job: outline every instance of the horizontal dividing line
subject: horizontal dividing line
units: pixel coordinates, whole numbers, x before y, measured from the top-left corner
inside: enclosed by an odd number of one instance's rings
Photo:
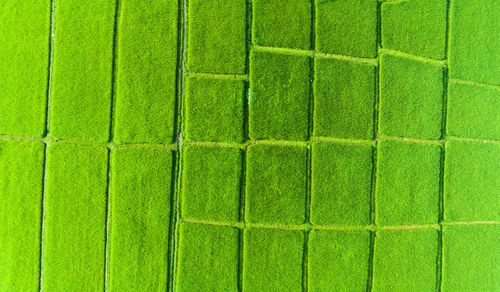
[[[381,136],[371,140],[361,140],[341,138],[323,137],[313,137],[309,140],[301,141],[273,140],[249,140],[241,143],[221,142],[182,141],[182,145],[230,148],[239,148],[243,149],[249,146],[254,145],[299,146],[304,147],[308,147],[313,143],[331,143],[351,145],[368,145],[375,146],[378,142],[385,141],[400,141],[413,143],[432,144],[442,144],[448,141],[458,141],[476,143],[500,145],[500,140],[483,139],[475,138],[467,138],[448,136],[443,139],[420,139],[400,137],[389,137]],[[46,144],[55,143],[64,143],[91,146],[104,146],[111,149],[118,148],[161,148],[175,150],[178,144],[135,143],[126,143],[108,142],[104,143],[98,142],[73,141],[49,138],[17,136],[0,134],[0,140],[38,141]]]
[[[251,49],[256,51],[276,53],[295,55],[312,57],[329,59],[335,59],[354,62],[359,63],[369,64],[374,66],[378,66],[378,62],[377,58],[364,58],[348,56],[344,55],[334,54],[319,52],[311,50],[306,50],[290,48],[274,47],[263,46],[252,44]]]
[[[383,141],[398,141],[415,143],[430,144],[442,144],[444,140],[445,139],[427,139],[429,140],[423,139],[408,138],[402,137],[392,137],[380,136],[378,137],[377,137],[376,141],[380,142]]]
[[[448,141],[456,141],[467,142],[478,143],[489,144],[500,145],[500,141],[498,140],[484,139],[468,138],[456,137],[452,136],[448,136],[443,140]]]
[[[386,48],[379,48],[379,53],[402,57],[426,63],[437,65],[444,67],[448,67],[447,60],[437,60],[411,54],[400,51],[395,50]]]
[[[180,223],[207,225],[229,227],[241,229],[263,229],[286,230],[293,230],[308,231],[312,230],[339,231],[374,231],[372,232],[391,230],[440,230],[442,226],[467,226],[490,225],[496,225],[500,226],[500,221],[472,221],[468,222],[464,221],[449,222],[445,222],[429,224],[413,224],[409,225],[387,226],[372,225],[358,226],[312,224],[308,223],[302,224],[266,224],[243,222],[226,222],[205,220],[190,218],[181,218]]]
[[[496,90],[500,90],[500,86],[499,85],[495,85],[477,82],[475,81],[459,79],[453,78],[451,78],[447,80],[450,82],[451,82],[463,84],[479,86],[479,87],[483,87]]]
[[[45,144],[60,143],[79,145],[86,146],[97,146],[106,147],[110,149],[127,148],[159,148],[172,150],[176,150],[176,144],[165,144],[143,143],[127,143],[105,142],[96,142],[74,141],[66,140],[49,138],[47,137],[43,138],[37,137],[30,137],[18,136],[4,135],[0,135],[0,140],[15,140],[19,141],[40,142]]]
[[[222,79],[237,80],[248,81],[249,79],[248,75],[244,74],[217,74],[211,73],[191,72],[185,72],[185,76],[188,77],[196,77],[207,78]]]

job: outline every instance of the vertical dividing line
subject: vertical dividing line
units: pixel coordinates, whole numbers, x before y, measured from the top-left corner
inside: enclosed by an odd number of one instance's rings
[[[307,172],[306,177],[305,222],[307,228],[304,234],[303,261],[303,291],[306,292],[309,288],[309,273],[308,269],[309,245],[309,239],[312,227],[310,218],[311,216],[312,176],[312,143],[314,132],[314,85],[315,65],[316,51],[315,47],[316,29],[316,0],[311,0],[310,3],[311,7],[310,40],[310,48],[312,55],[310,58],[310,73],[309,103],[308,128],[308,137],[306,151],[307,151],[306,166]]]
[[[243,269],[244,247],[244,241],[245,219],[245,210],[246,188],[246,170],[247,160],[246,162],[247,156],[247,145],[242,151],[242,168],[241,175],[242,173],[240,184],[240,194],[239,217],[239,223],[243,226],[239,230],[238,265],[238,290],[243,292]]]
[[[116,94],[116,72],[117,48],[120,2],[121,1],[117,0],[115,1],[114,24],[113,30],[112,53],[111,85],[110,100],[110,115],[109,134],[107,150],[108,151],[107,162],[107,181],[106,200],[105,223],[105,243],[104,258],[105,262],[104,269],[104,291],[109,291],[109,281],[110,273],[109,269],[110,265],[110,257],[111,219],[111,181],[112,151],[110,145],[113,141],[114,119],[114,114]]]
[[[238,273],[237,277],[239,291],[243,291],[243,280],[244,258],[244,234],[247,227],[245,219],[246,213],[246,189],[247,157],[247,153],[249,144],[246,144],[242,151],[242,173],[240,189],[239,222],[243,228],[239,228],[238,234],[239,236],[238,259]],[[252,29],[253,19],[252,4],[251,0],[246,0],[246,51],[245,70],[245,74],[250,75],[250,53],[252,41]],[[250,77],[249,80],[245,81],[244,100],[244,133],[245,143],[250,140],[249,133],[249,112],[250,88]]]
[[[44,138],[49,138],[50,134],[50,110],[52,87],[52,76],[53,66],[54,46],[55,16],[56,0],[51,0],[50,5],[48,48],[49,52],[48,56],[47,77],[46,100],[45,121]],[[44,252],[45,230],[45,226],[46,194],[48,150],[50,145],[49,141],[45,142],[43,168],[41,201],[40,224],[40,239],[39,262],[39,291],[43,291],[44,273]]]
[[[377,18],[377,26],[376,30],[377,34],[376,40],[377,46],[377,64],[375,74],[374,110],[373,133],[374,146],[372,154],[372,176],[370,200],[370,224],[373,228],[370,232],[370,248],[369,255],[368,278],[366,291],[370,292],[373,288],[373,274],[374,266],[375,246],[375,242],[377,234],[376,221],[376,191],[377,185],[378,143],[379,112],[380,100],[380,81],[381,59],[380,48],[381,50],[381,25],[382,27],[381,10],[382,2],[378,1],[376,10]]]
[[[169,275],[167,278],[167,291],[174,291],[176,286],[177,254],[177,243],[179,234],[179,230],[178,226],[181,218],[181,190],[182,184],[181,180],[182,166],[183,131],[183,102],[185,70],[185,56],[186,38],[187,8],[188,5],[187,0],[178,0],[178,18],[177,22],[178,28],[178,36],[177,41],[178,45],[177,66],[177,86],[176,90],[177,96],[177,130],[176,141],[175,180],[174,192],[172,192],[172,197],[171,202],[170,213],[169,254],[168,252],[169,262]]]
[[[436,274],[436,291],[440,292],[442,288],[443,268],[443,232],[444,210],[444,188],[445,170],[446,149],[447,127],[448,90],[449,68],[449,45],[450,37],[449,39],[450,23],[450,4],[451,0],[448,0],[446,10],[446,23],[445,46],[445,57],[446,65],[443,69],[443,91],[442,128],[441,145],[440,178],[439,201],[439,214],[438,221],[439,225],[438,238],[438,249]]]

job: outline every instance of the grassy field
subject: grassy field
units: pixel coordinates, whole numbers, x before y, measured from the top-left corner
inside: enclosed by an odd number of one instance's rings
[[[1,0],[0,5],[0,247],[0,291],[454,291],[500,291],[500,3],[496,0],[101,0]]]

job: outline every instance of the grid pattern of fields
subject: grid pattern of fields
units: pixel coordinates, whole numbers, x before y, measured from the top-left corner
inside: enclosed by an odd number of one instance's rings
[[[0,2],[0,109],[0,249],[0,291],[496,291],[500,290],[500,81],[500,2],[491,0],[108,0],[85,2],[73,0],[7,0]]]

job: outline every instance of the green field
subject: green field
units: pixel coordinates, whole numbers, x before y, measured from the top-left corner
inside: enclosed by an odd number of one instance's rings
[[[51,0],[0,0],[0,227],[0,291],[293,291],[500,292],[500,1],[494,0]]]

